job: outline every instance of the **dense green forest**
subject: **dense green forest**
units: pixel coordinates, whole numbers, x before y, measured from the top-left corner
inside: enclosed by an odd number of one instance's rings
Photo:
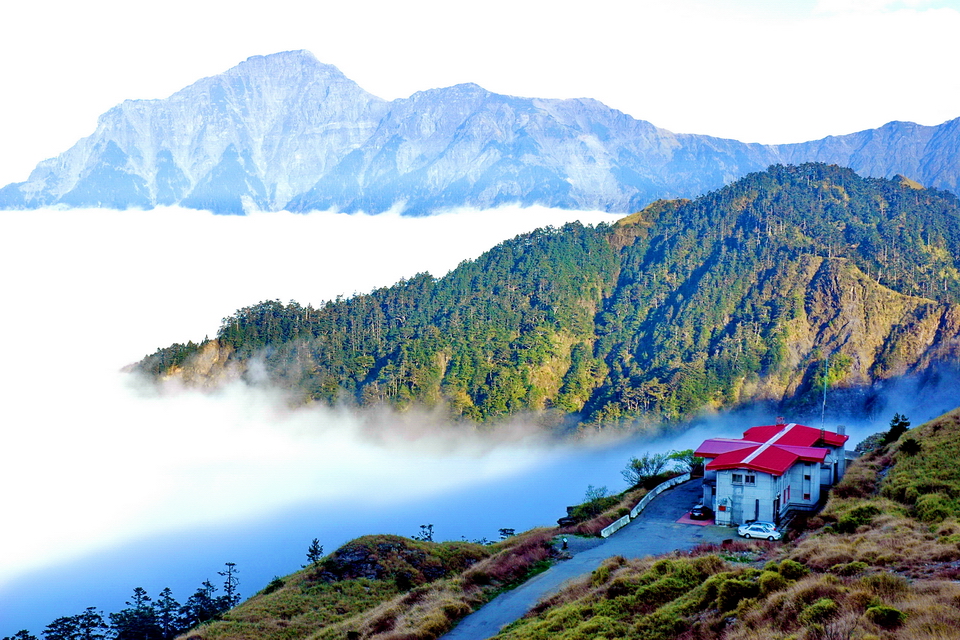
[[[216,340],[162,348],[139,365],[156,376],[215,379],[233,366],[253,381],[250,363],[260,361],[269,381],[294,391],[304,402],[445,406],[455,417],[484,422],[527,411],[584,424],[607,425],[680,418],[705,407],[720,407],[757,399],[801,406],[824,381],[835,387],[867,386],[877,380],[957,361],[948,344],[960,331],[960,271],[960,209],[955,195],[922,187],[906,179],[867,179],[838,166],[807,164],[799,166],[775,166],[692,201],[660,201],[612,226],[545,228],[509,240],[438,279],[425,273],[367,294],[328,302],[319,308],[270,300],[244,308],[224,319]],[[218,365],[201,371],[191,363],[213,348]],[[917,338],[932,332],[933,343]]]

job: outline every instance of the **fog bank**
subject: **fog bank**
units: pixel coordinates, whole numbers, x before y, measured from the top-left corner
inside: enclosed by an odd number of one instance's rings
[[[216,334],[221,319],[240,307],[266,299],[318,304],[337,296],[369,291],[426,270],[440,277],[464,259],[473,258],[500,241],[545,224],[561,225],[570,219],[615,221],[611,214],[558,211],[534,207],[462,212],[432,217],[264,214],[232,218],[173,208],[143,212],[91,210],[0,212],[0,266],[6,278],[0,330],[7,339],[7,356],[0,377],[4,412],[0,434],[0,473],[8,521],[19,523],[0,532],[0,585],[20,573],[150,533],[249,515],[300,500],[342,497],[346,491],[361,500],[431,491],[416,472],[427,455],[438,470],[469,467],[456,481],[467,482],[526,464],[516,450],[495,451],[465,445],[451,452],[433,447],[427,435],[410,447],[365,445],[356,417],[337,411],[290,412],[266,393],[234,388],[210,395],[187,393],[158,396],[118,370],[161,346]],[[357,478],[342,467],[347,464],[365,469]]]
[[[0,637],[26,627],[36,634],[56,616],[77,614],[89,605],[116,612],[136,585],[154,595],[169,585],[181,601],[227,561],[239,563],[242,593],[249,597],[273,576],[297,569],[310,538],[320,536],[327,552],[354,536],[377,532],[413,535],[420,523],[435,523],[438,539],[495,537],[498,526],[521,529],[554,523],[565,505],[580,502],[587,484],[625,489],[619,473],[630,455],[695,447],[706,437],[738,437],[745,428],[775,419],[764,408],[702,418],[683,434],[654,439],[561,446],[519,422],[495,434],[445,426],[431,415],[316,407],[291,409],[279,391],[232,385],[211,393],[155,387],[119,369],[162,346],[215,335],[221,319],[240,307],[269,299],[313,304],[386,285],[427,270],[437,277],[502,240],[549,223],[615,221],[616,215],[531,208],[460,212],[434,217],[263,214],[230,218],[181,209],[122,212],[95,210],[0,212],[0,266],[6,278],[0,326],[8,351],[1,373],[0,470],[7,526],[0,530]],[[912,380],[890,383],[882,390],[887,401],[868,416],[831,415],[828,402],[827,428],[846,423],[853,444],[886,424],[894,410],[908,414],[915,425],[956,405],[960,383],[946,376],[920,393]]]

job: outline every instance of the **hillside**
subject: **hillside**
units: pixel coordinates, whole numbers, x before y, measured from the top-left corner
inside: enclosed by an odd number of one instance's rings
[[[960,409],[908,431],[888,445],[879,445],[853,462],[818,516],[796,520],[784,543],[737,539],[720,545],[708,544],[664,556],[633,559],[613,556],[596,570],[542,602],[496,637],[506,640],[623,638],[641,640],[721,640],[825,638],[869,639],[884,638],[934,639],[955,638],[960,622],[960,477],[953,462],[960,453]],[[363,536],[288,577],[276,578],[259,593],[214,620],[192,629],[185,637],[198,639],[362,638],[435,640],[471,611],[559,559],[553,539],[561,530],[534,530],[492,545],[414,540],[393,536]]]
[[[495,420],[522,412],[535,412],[551,425],[571,420],[602,425],[680,418],[706,407],[727,407],[756,400],[791,406],[794,413],[812,404],[825,376],[837,402],[848,401],[854,409],[872,403],[873,383],[907,374],[930,374],[959,362],[960,300],[958,200],[951,194],[923,188],[908,180],[867,179],[840,167],[812,164],[795,167],[775,166],[692,201],[660,201],[612,226],[541,229],[505,242],[440,279],[424,274],[368,294],[329,302],[319,308],[267,300],[226,317],[215,340],[169,346],[142,360],[138,368],[161,378],[176,377],[192,385],[215,386],[233,378],[279,385],[306,402],[443,406],[454,416],[475,421]]]
[[[760,145],[702,135],[673,133],[587,98],[564,100],[517,97],[494,93],[470,83],[422,91],[390,102],[369,94],[332,65],[320,63],[307,51],[290,51],[251,58],[218,75],[204,78],[162,100],[127,100],[100,116],[95,132],[55,157],[39,163],[26,181],[0,188],[0,208],[89,207],[133,209],[175,205],[233,215],[255,210],[382,212],[398,206],[408,214],[421,215],[452,207],[488,208],[507,203],[629,213],[661,198],[694,197],[775,163],[829,162],[852,167],[866,175],[889,178],[903,173],[937,188],[957,190],[960,169],[955,161],[960,119],[930,127],[896,121],[875,129],[798,144]]]
[[[960,622],[960,528],[957,498],[960,488],[954,462],[960,448],[960,412],[954,411],[904,434],[899,440],[854,462],[843,481],[832,492],[823,514],[809,520],[794,541],[786,543],[735,543],[719,549],[706,547],[673,557],[632,560],[613,558],[589,577],[559,593],[496,637],[506,640],[534,639],[627,638],[647,640],[834,638],[860,639],[877,638],[939,639],[956,638]]]
[[[383,535],[365,536],[348,543],[317,563],[287,577],[277,578],[262,591],[216,620],[191,630],[185,636],[198,640],[232,639],[281,640],[288,638],[397,638],[438,637],[469,612],[494,597],[498,593],[546,567],[548,559],[556,556],[549,532],[534,530],[492,545],[463,542],[435,542]]]

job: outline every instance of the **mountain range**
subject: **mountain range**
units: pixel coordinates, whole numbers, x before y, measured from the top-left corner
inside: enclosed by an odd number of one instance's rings
[[[161,378],[173,377],[193,385],[216,386],[236,378],[280,386],[304,402],[442,406],[461,418],[484,423],[531,410],[552,419],[599,426],[684,418],[706,407],[731,407],[755,401],[774,402],[795,415],[819,406],[821,389],[830,385],[835,409],[846,396],[863,412],[883,394],[875,384],[909,374],[933,375],[960,362],[960,201],[950,192],[923,188],[908,179],[865,178],[844,167],[814,163],[771,167],[694,200],[659,201],[613,225],[548,227],[509,240],[438,279],[425,273],[369,293],[315,307],[264,300],[226,317],[215,340],[164,347],[139,363],[139,369]]]
[[[252,57],[222,74],[202,79],[163,100],[127,100],[101,116],[95,132],[57,157],[40,162],[26,181],[0,188],[0,209],[26,209],[55,206],[127,209],[174,205],[234,215],[253,210],[382,212],[395,207],[413,216],[459,206],[486,208],[508,203],[631,213],[658,199],[697,196],[773,164],[834,163],[873,177],[908,176],[928,186],[956,191],[960,174],[960,118],[933,127],[894,121],[879,128],[800,144],[760,145],[701,135],[673,133],[586,98],[561,100],[505,96],[470,83],[418,92],[408,98],[387,101],[369,94],[331,65],[321,63],[305,50]]]

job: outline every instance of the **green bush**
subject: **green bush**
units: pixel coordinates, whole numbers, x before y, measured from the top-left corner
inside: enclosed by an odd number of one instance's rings
[[[880,509],[870,503],[856,507],[846,514],[841,517],[835,526],[835,530],[839,533],[852,533],[856,531],[858,527],[870,524],[875,516],[881,513]]]
[[[737,606],[740,600],[747,598],[752,598],[757,596],[759,592],[759,588],[757,584],[749,581],[737,579],[730,579],[722,583],[719,587],[716,602],[717,608],[722,612],[726,612],[733,611]]]
[[[921,521],[928,522],[940,522],[952,516],[956,510],[953,501],[941,493],[932,493],[919,496],[916,501],[916,510],[917,516]]]
[[[283,579],[276,575],[266,586],[262,591],[262,594],[266,595],[274,592],[278,590],[283,587],[285,583]]]
[[[906,618],[906,614],[895,608],[883,605],[869,607],[866,612],[866,616],[877,625],[887,629],[895,628],[901,625]]]
[[[922,444],[914,438],[906,438],[899,448],[900,452],[910,456],[917,455],[922,449]]]
[[[784,589],[788,583],[787,579],[779,573],[774,571],[764,571],[761,575],[758,581],[761,595],[765,596],[776,591]]]
[[[860,585],[877,596],[890,599],[898,597],[906,593],[909,587],[906,579],[901,576],[889,573],[883,572],[865,576],[858,581]]]
[[[797,580],[809,573],[809,569],[803,565],[796,561],[787,559],[780,563],[779,572],[782,576],[788,580]]]
[[[592,572],[591,583],[594,586],[598,586],[608,581],[610,576],[610,570],[608,566],[601,566]]]
[[[799,621],[805,626],[819,623],[823,623],[835,616],[839,608],[837,602],[830,598],[821,598],[804,609],[799,616]]]
[[[578,522],[582,522],[595,517],[619,503],[621,499],[617,496],[600,497],[577,506],[571,511],[570,516],[574,518]]]

